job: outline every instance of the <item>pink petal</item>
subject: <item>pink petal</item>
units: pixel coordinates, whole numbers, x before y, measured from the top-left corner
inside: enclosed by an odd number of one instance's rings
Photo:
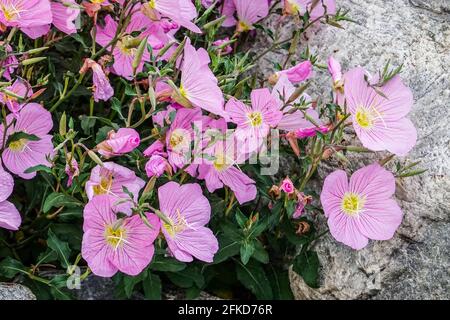
[[[391,199],[387,199],[385,200],[367,201],[364,206],[363,212],[357,217],[356,222],[358,228],[362,234],[370,239],[377,240],[387,240],[391,239],[401,223],[402,222],[403,214],[397,203]]]
[[[9,230],[18,230],[19,227],[22,221],[21,216],[16,207],[11,203],[7,201],[2,201],[4,202],[0,202],[0,226],[1,228],[5,228]]]
[[[358,222],[357,218],[349,216],[343,213],[338,214],[329,216],[328,220],[328,224],[331,234],[336,240],[345,244],[358,251],[368,245],[368,238],[364,235],[363,235],[359,229]]]
[[[334,216],[338,215],[341,211],[341,205],[344,195],[349,189],[347,174],[341,170],[337,170],[327,176],[324,182],[322,190],[320,197],[321,201],[324,211],[326,217]]]
[[[395,193],[395,178],[392,173],[383,168],[377,163],[358,169],[351,177],[349,187],[350,191],[356,194],[364,196],[369,201],[381,201],[389,198]]]
[[[201,188],[199,184],[185,184],[181,186],[175,182],[169,182],[158,189],[158,196],[160,203],[160,209],[164,214],[177,221],[180,214],[185,218],[189,225],[198,226],[203,226],[209,222],[211,209],[208,199],[204,196]]]

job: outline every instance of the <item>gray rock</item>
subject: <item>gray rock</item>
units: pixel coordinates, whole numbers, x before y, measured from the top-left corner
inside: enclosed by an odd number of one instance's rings
[[[112,300],[116,299],[114,295],[114,284],[112,278],[104,278],[92,275],[91,275],[81,283],[81,288],[75,292],[75,295],[78,300]],[[178,289],[172,288],[164,288],[162,295],[163,300],[185,300],[186,298],[185,293]],[[195,300],[218,300],[218,298],[209,294],[205,292],[201,292],[199,297]],[[132,297],[133,300],[143,300],[144,298],[142,294],[136,293]]]
[[[30,289],[22,285],[14,283],[0,283],[0,300],[36,300],[36,296],[32,293]]]
[[[404,180],[397,193],[397,199],[403,210],[405,218],[395,237],[391,241],[373,242],[362,251],[355,251],[338,243],[330,236],[322,237],[315,246],[321,261],[321,287],[317,290],[309,288],[298,275],[291,271],[291,284],[297,299],[450,299],[450,268],[449,253],[450,207],[449,203],[450,185],[448,174],[450,167],[450,145],[448,108],[450,101],[450,0],[401,0],[393,2],[380,0],[336,0],[339,6],[350,10],[350,15],[357,23],[345,23],[346,30],[323,26],[308,34],[310,50],[318,54],[323,63],[331,53],[340,61],[345,69],[360,65],[375,73],[389,60],[396,66],[404,62],[403,81],[413,89],[415,104],[410,116],[418,131],[418,142],[410,154],[401,161],[422,160],[421,167],[429,169],[425,174]],[[316,73],[313,95],[330,93],[330,79],[326,71]],[[384,156],[380,153],[373,156],[352,156],[350,167],[346,168],[349,172]],[[284,52],[267,55],[260,69],[267,75],[272,68],[271,61],[283,61]],[[331,162],[320,168],[319,173],[322,178],[342,164]],[[320,216],[314,218],[323,226],[327,225],[324,218]]]

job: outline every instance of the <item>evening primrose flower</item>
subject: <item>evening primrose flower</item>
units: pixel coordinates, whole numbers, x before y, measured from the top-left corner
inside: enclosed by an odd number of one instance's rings
[[[351,70],[345,74],[345,78],[344,91],[348,109],[352,116],[353,126],[358,137],[361,141],[364,147],[374,151],[388,150],[390,152],[400,156],[404,156],[412,149],[416,142],[417,138],[417,133],[413,123],[405,116],[410,112],[413,102],[413,96],[411,90],[403,84],[399,76],[395,76],[381,87],[377,87],[375,91],[374,86],[379,80],[375,78],[368,83],[366,80],[364,68],[358,67]]]
[[[234,0],[234,6],[235,4],[238,19],[237,26],[237,32],[244,32],[249,31],[254,29],[254,24],[267,16],[269,12],[269,6],[268,1],[264,0],[260,1],[238,0]]]
[[[275,128],[281,120],[283,115],[279,108],[279,102],[273,97],[268,89],[265,88],[261,89],[256,89],[251,92],[251,107],[234,98],[231,98],[226,105],[225,110],[230,117],[232,122],[238,125],[235,133],[237,138],[245,143],[247,148],[246,152],[250,153],[260,148],[260,147],[269,133],[271,128]]]
[[[12,193],[14,185],[14,181],[12,176],[7,172],[3,168],[0,163],[0,228],[4,228],[10,230],[17,230],[22,222],[21,216],[16,207],[12,203],[7,200]]]
[[[175,182],[169,182],[158,189],[158,196],[161,212],[165,217],[165,221],[161,222],[161,229],[167,242],[170,253],[179,261],[188,262],[192,262],[194,257],[205,262],[212,262],[213,258],[219,247],[218,242],[212,231],[204,226],[210,221],[211,209],[208,199],[203,195],[202,190],[199,184],[187,184],[181,185]]]
[[[0,22],[7,27],[17,27],[30,37],[34,39],[43,34],[34,34],[34,28],[39,28],[43,26],[47,26],[52,23],[53,19],[50,3],[48,0],[0,0]]]
[[[395,176],[376,163],[359,169],[353,174],[348,182],[347,175],[343,170],[337,170],[326,177],[320,197],[321,201],[331,234],[335,239],[357,250],[364,248],[368,243],[368,239],[379,240],[387,240],[393,237],[402,220],[403,214],[396,202],[391,198],[395,191]]]
[[[101,100],[106,101],[110,99],[114,94],[114,90],[111,85],[108,78],[103,69],[101,65],[91,59],[87,58],[84,62],[84,64],[80,70],[80,73],[86,73],[89,68],[92,69],[93,75],[93,89],[92,87],[93,93],[94,101],[97,102]]]
[[[100,154],[107,158],[115,156],[119,156],[123,154],[129,153],[139,146],[140,142],[140,138],[139,133],[135,130],[131,128],[120,128],[116,133],[113,129],[109,132],[106,140],[97,145],[97,149]]]
[[[191,44],[188,38],[184,50],[183,61],[181,67],[181,86],[178,92],[173,95],[174,100],[185,107],[198,107],[227,119],[227,115],[223,109],[224,101],[223,94],[218,85],[217,79],[209,68],[210,59],[207,51],[202,48],[196,50]]]
[[[17,78],[11,86],[4,88],[16,96],[9,95],[4,92],[0,92],[0,103],[5,104],[8,108],[11,113],[17,114],[21,109],[25,105],[19,101],[19,96],[23,100],[32,96],[33,92],[31,85],[27,81]]]
[[[25,173],[26,170],[37,165],[52,166],[48,159],[52,157],[54,152],[53,149],[52,136],[47,133],[52,129],[53,125],[51,114],[39,104],[35,103],[29,103],[21,109],[17,115],[9,114],[6,119],[7,124],[11,124],[15,116],[16,122],[8,127],[5,138],[7,142],[12,134],[22,132],[26,134],[35,136],[37,139],[29,139],[25,137],[8,143],[2,154],[2,160],[5,167],[11,172],[25,179],[30,179],[36,176],[36,172],[30,173]],[[4,128],[3,123],[0,127],[0,145],[3,145]]]
[[[112,162],[105,162],[102,166],[98,165],[92,169],[90,177],[86,184],[85,189],[88,199],[91,200],[97,196],[106,194],[111,196],[115,201],[115,208],[119,211],[131,216],[133,205],[133,201],[137,202],[140,190],[144,187],[145,183],[142,179],[136,176],[135,172],[127,168]],[[124,187],[133,195],[133,199],[125,192]]]
[[[84,221],[83,226],[83,235],[81,251],[82,256],[87,262],[89,267],[95,275],[103,277],[111,277],[119,271],[132,276],[138,275],[152,260],[154,253],[154,242],[159,233],[160,227],[159,219],[153,214],[146,214],[148,225],[137,215],[120,219],[117,216],[117,209],[114,204],[116,200],[112,197],[108,195],[102,195],[95,198],[86,205],[84,209],[83,216]]]

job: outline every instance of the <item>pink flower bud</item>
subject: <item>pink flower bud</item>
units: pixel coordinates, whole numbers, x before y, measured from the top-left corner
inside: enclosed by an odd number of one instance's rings
[[[66,164],[65,168],[65,172],[68,176],[68,180],[67,185],[69,188],[72,184],[74,176],[75,177],[79,175],[79,168],[78,163],[75,158],[70,154],[72,153],[68,153],[67,156]]]
[[[288,78],[288,79],[291,83],[296,84],[306,80],[312,77],[313,73],[313,66],[311,62],[312,61],[307,60],[307,61],[302,62],[291,68],[279,72],[280,76],[282,74],[286,74]]]
[[[295,190],[295,188],[291,180],[287,177],[282,181],[280,188],[283,191],[288,194],[292,194]]]
[[[107,140],[104,141],[97,146],[98,152],[102,155],[107,158],[124,154],[132,151],[139,146],[140,142],[140,138],[138,133],[136,130],[129,128],[120,128],[117,132],[111,131],[109,132]]]
[[[232,48],[229,43],[228,45],[225,46],[217,49],[217,53],[220,55],[226,55],[232,52]],[[226,38],[218,40],[214,42],[213,43],[214,46],[219,47],[226,43],[230,41],[229,37],[226,37]]]
[[[342,79],[342,71],[340,63],[332,56],[330,56],[328,60],[328,69],[331,75],[334,82],[341,81]]]
[[[159,140],[157,140],[153,143],[143,152],[144,156],[149,157],[153,156],[154,154],[162,156],[166,156],[166,154],[164,151],[164,144]]]
[[[160,176],[168,169],[169,165],[166,159],[159,155],[154,154],[156,155],[151,156],[151,157],[145,166],[146,173],[149,178],[154,176],[158,177]]]

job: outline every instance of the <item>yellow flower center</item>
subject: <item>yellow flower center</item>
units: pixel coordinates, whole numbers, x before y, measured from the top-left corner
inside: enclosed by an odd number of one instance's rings
[[[255,111],[257,112],[252,112],[247,114],[248,120],[249,118],[250,124],[254,127],[258,127],[262,125],[263,119],[261,112],[259,112]]]
[[[105,1],[103,0],[91,0],[91,3],[96,4],[101,4]]]
[[[252,28],[252,26],[243,21],[239,21],[238,25],[237,26],[237,31],[239,32],[243,32],[250,31]]]
[[[10,21],[14,21],[20,18],[20,13],[25,11],[23,10],[21,10],[19,6],[16,7],[13,3],[10,3],[6,4],[0,5],[0,9],[3,13],[4,18],[9,22]]]
[[[163,228],[164,227],[171,237],[173,237],[178,233],[182,232],[184,230],[188,227],[187,222],[181,215],[181,213],[179,209],[177,209],[177,220],[175,223],[170,217],[166,216],[167,220],[171,223],[164,222],[163,224]]]
[[[373,119],[374,121],[372,114],[367,109],[360,107],[356,112],[356,116],[355,114],[356,121],[360,127],[365,129],[370,128],[373,126]]]
[[[180,145],[184,142],[184,137],[180,131],[174,130],[171,135],[170,138],[170,145],[173,149]]]
[[[156,7],[156,0],[150,0],[148,3],[148,4],[151,9],[155,9]]]
[[[300,5],[294,1],[292,0],[287,0],[289,8],[288,10],[290,14],[294,14],[294,15],[299,13],[300,11]]]
[[[139,38],[135,38],[131,36],[127,35],[128,36],[123,37],[123,39],[119,40],[117,44],[118,47],[123,54],[128,56],[133,55],[135,55],[136,52],[141,40]]]
[[[127,243],[126,238],[126,229],[122,227],[121,226],[117,227],[113,225],[110,225],[106,227],[105,234],[105,238],[108,244],[116,250],[119,246],[123,246],[124,243]]]
[[[112,186],[113,182],[112,174],[107,175],[109,176],[103,177],[101,179],[100,184],[93,187],[94,194],[97,195],[108,194]]]
[[[223,152],[217,152],[215,156],[215,161],[214,159],[213,165],[216,170],[220,172],[225,170],[230,167],[231,164],[232,166],[232,163],[226,161],[229,160],[224,154]]]
[[[348,192],[343,197],[341,205],[342,211],[348,215],[353,216],[357,215],[362,210],[364,206],[365,200],[364,198],[354,193]]]
[[[28,141],[27,139],[21,139],[14,141],[9,144],[9,149],[14,152],[18,152],[22,151],[25,147]]]

